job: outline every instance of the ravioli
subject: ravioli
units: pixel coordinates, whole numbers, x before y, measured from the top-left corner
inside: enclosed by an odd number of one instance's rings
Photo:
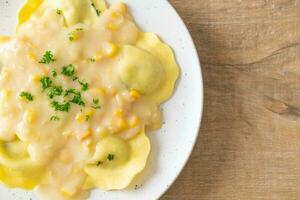
[[[153,33],[144,33],[135,24],[124,3],[116,3],[107,8],[104,0],[27,0],[19,12],[16,36],[0,36],[0,181],[9,187],[16,187],[26,189],[34,189],[38,197],[43,200],[87,200],[90,189],[97,188],[104,190],[120,190],[128,187],[136,175],[143,172],[152,146],[144,130],[159,129],[162,123],[160,104],[171,97],[179,74],[179,69],[172,50]]]

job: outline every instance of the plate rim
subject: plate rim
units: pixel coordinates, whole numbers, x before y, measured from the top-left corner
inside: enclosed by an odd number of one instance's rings
[[[166,0],[167,3],[175,14],[178,19],[179,22],[183,25],[184,29],[184,30],[188,36],[188,40],[191,42],[193,49],[190,50],[194,51],[194,53],[196,56],[195,60],[197,64],[198,70],[198,74],[200,85],[199,87],[200,91],[200,100],[201,102],[199,106],[200,106],[200,110],[198,114],[198,120],[197,118],[198,123],[197,128],[196,127],[197,133],[195,135],[194,141],[193,142],[188,153],[188,155],[185,159],[178,172],[173,178],[169,185],[163,190],[162,191],[158,197],[158,199],[159,199],[168,192],[182,173],[190,159],[200,135],[200,131],[203,114],[204,100],[204,90],[203,75],[203,71],[201,65],[200,58],[196,45],[190,32],[186,24],[176,9],[169,1],[170,0]]]

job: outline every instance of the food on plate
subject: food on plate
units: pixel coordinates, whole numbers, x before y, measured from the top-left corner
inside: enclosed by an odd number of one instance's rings
[[[27,0],[18,13],[18,23],[14,36],[0,36],[0,181],[7,186],[34,190],[39,198],[49,200],[58,199],[88,199],[89,189],[98,188],[105,190],[117,190],[126,188],[145,167],[150,150],[150,142],[145,132],[161,128],[162,116],[160,105],[172,95],[179,72],[172,50],[154,34],[142,32],[134,22],[125,4],[120,2],[112,5],[108,8],[103,0]]]

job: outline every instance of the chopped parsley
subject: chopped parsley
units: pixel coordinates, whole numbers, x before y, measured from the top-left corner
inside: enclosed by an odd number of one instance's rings
[[[57,8],[56,12],[59,16],[60,15],[62,14],[62,10],[58,9]]]
[[[94,105],[92,106],[91,107],[95,109],[100,109],[101,107],[99,104],[99,99],[93,99],[93,101]]]
[[[82,31],[84,29],[82,28],[76,28],[76,31]]]
[[[61,72],[63,75],[71,77],[72,76],[75,74],[75,69],[73,65],[71,64],[70,64],[66,66],[63,66],[62,72]]]
[[[96,164],[96,166],[99,166],[104,163],[102,161],[98,161]]]
[[[78,76],[77,78],[76,76],[71,79],[74,81],[78,80]]]
[[[52,55],[51,51],[46,51],[45,53],[39,62],[39,63],[44,64],[49,64],[50,62],[54,62],[55,60],[53,54]]]
[[[99,99],[93,99],[93,103],[97,105],[99,104]]]
[[[42,86],[43,91],[44,90],[50,87],[52,83],[52,80],[50,79],[51,78],[46,76],[42,78],[41,77],[40,82]]]
[[[61,86],[55,86],[51,87],[48,91],[47,94],[51,99],[55,97],[53,96],[58,96],[62,95],[63,91],[63,90]]]
[[[87,91],[89,86],[89,84],[87,82],[81,81],[80,80],[78,81],[81,86],[81,90],[83,91]]]
[[[34,98],[33,95],[32,95],[28,92],[22,91],[19,96],[28,100],[29,101],[33,101]]]
[[[112,154],[108,154],[107,159],[110,161],[114,160],[114,155]]]
[[[51,105],[54,109],[56,111],[68,112],[70,108],[70,103],[66,102],[68,103],[60,103],[56,101],[52,101]]]
[[[52,77],[56,77],[57,76],[57,72],[54,70],[52,70],[51,75],[52,73]]]
[[[90,115],[85,115],[85,121],[89,121],[90,117]]]
[[[78,93],[76,94],[75,94],[70,102],[81,106],[85,106],[85,104],[81,97],[81,95],[82,94]]]
[[[100,16],[100,12],[101,14],[100,10],[97,9],[94,3],[93,3],[90,5],[94,8],[97,15],[98,16]]]
[[[54,115],[52,116],[51,116],[50,120],[53,121],[59,121],[60,119],[58,116]]]
[[[88,61],[92,62],[96,62],[96,59],[94,58],[88,58]]]
[[[67,89],[64,94],[65,97],[69,95],[69,94],[73,94],[77,95],[81,93],[79,92],[75,89],[71,88],[72,89]]]

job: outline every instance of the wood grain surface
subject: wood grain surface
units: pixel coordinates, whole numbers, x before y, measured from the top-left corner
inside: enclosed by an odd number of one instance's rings
[[[204,79],[205,93],[204,114],[199,139],[189,162],[176,182],[161,199],[166,200],[300,200],[300,194],[300,0],[170,0],[186,23],[197,46],[201,61]]]

